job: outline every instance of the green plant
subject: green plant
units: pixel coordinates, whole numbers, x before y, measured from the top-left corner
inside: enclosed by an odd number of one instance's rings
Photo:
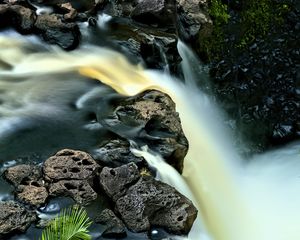
[[[71,208],[65,209],[61,212],[59,216],[53,219],[48,226],[44,229],[42,233],[41,240],[91,240],[91,236],[88,234],[89,230],[88,229],[92,223],[88,216],[86,211],[82,208],[78,207],[73,207]]]
[[[210,16],[214,19],[214,25],[218,25],[218,26],[225,23],[228,23],[230,16],[228,13],[228,8],[226,4],[221,4],[223,3],[219,0],[211,0],[210,4],[209,11]]]

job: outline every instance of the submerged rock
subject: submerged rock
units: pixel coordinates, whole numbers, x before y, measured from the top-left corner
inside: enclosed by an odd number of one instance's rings
[[[147,144],[152,149],[163,157],[166,161],[180,172],[183,170],[183,160],[188,150],[188,142],[183,132],[179,116],[175,108],[175,104],[168,95],[154,90],[149,90],[132,97],[122,98],[120,100],[112,101],[113,106],[108,106],[106,111],[104,107],[99,111],[98,116],[99,121],[110,130],[123,137],[133,139],[143,144]]]
[[[3,239],[5,235],[10,234],[16,232],[25,232],[32,222],[36,220],[36,216],[31,212],[28,211],[23,207],[17,203],[12,201],[7,201],[9,202],[0,202],[0,235],[1,239]]]
[[[104,168],[100,175],[100,183],[107,194],[109,196],[113,199],[116,204],[116,209],[124,222],[129,229],[135,232],[149,231],[152,225],[163,228],[171,233],[178,234],[187,234],[190,230],[197,215],[197,210],[192,203],[192,202],[178,192],[172,187],[166,184],[156,180],[152,177],[140,176],[137,168],[133,163],[116,168]]]
[[[102,237],[107,238],[123,238],[127,236],[126,232],[126,228],[123,222],[117,217],[113,211],[109,209],[106,209],[101,212],[101,213],[95,220],[96,223],[105,224],[106,226],[106,228],[102,234]]]

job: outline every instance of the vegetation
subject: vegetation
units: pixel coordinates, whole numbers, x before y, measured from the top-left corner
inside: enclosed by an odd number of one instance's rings
[[[227,5],[223,4],[221,0],[210,0],[209,9],[208,11],[213,21],[213,30],[203,39],[199,39],[200,44],[199,49],[207,57],[209,61],[217,60],[223,56],[225,50],[232,50],[233,47],[244,48],[250,45],[258,37],[264,38],[271,30],[272,26],[280,26],[284,21],[284,16],[291,8],[286,0],[282,2],[278,2],[271,0],[248,0],[241,1],[239,10],[235,9],[233,13],[236,21],[230,21],[229,9]],[[224,42],[225,36],[234,35],[235,42],[226,43],[227,47]]]
[[[91,240],[91,236],[88,233],[88,229],[92,223],[88,216],[86,211],[82,208],[78,207],[74,207],[67,209],[63,210],[61,214],[50,222],[50,224],[43,230],[41,240]]]

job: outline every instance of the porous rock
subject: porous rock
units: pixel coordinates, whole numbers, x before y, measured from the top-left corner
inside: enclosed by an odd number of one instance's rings
[[[38,166],[22,164],[21,165],[17,165],[9,168],[4,172],[4,177],[17,188],[20,185],[28,185],[33,183],[35,184],[41,180],[42,176],[41,168]]]
[[[129,163],[129,164],[121,166],[121,167],[114,168],[104,167],[101,173],[100,174],[100,183],[109,197],[113,199],[115,201],[125,194],[128,186],[138,180],[140,176],[137,166],[133,163]]]
[[[100,215],[96,217],[95,222],[98,223],[106,225],[106,228],[102,234],[103,237],[108,238],[121,238],[126,237],[126,228],[123,222],[117,217],[113,211],[109,209],[106,209],[102,211]]]
[[[25,232],[32,222],[36,220],[36,216],[31,212],[28,211],[23,207],[17,203],[12,201],[7,201],[9,202],[0,202],[0,238],[3,239],[5,235],[15,232]]]
[[[89,154],[85,152],[67,149],[65,149],[58,152],[53,156],[49,158],[44,162],[43,169],[44,174],[46,180],[51,181],[56,181],[66,179],[80,180],[92,178],[99,166],[95,161]]]
[[[49,190],[49,195],[52,196],[68,196],[72,198],[78,203],[83,205],[87,205],[91,202],[95,200],[97,198],[97,194],[86,180],[61,180],[50,185]]]
[[[48,195],[48,192],[46,188],[42,186],[38,186],[30,185],[25,186],[21,185],[17,190],[18,191],[17,196],[17,198],[21,201],[34,206],[40,206],[40,205],[45,203],[47,199]]]
[[[138,176],[137,168],[133,163],[116,168],[104,168],[100,175],[100,183],[108,196],[112,198],[116,205],[115,208],[128,228],[133,231],[138,232],[149,231],[152,226],[157,226],[165,229],[171,233],[178,234],[187,234],[190,230],[197,215],[197,210],[190,200],[181,194],[174,188],[166,184],[156,180],[152,177],[144,176]]]
[[[183,160],[188,150],[188,143],[181,126],[179,115],[176,111],[175,104],[167,94],[154,90],[148,90],[135,96],[112,101],[112,106],[107,107],[105,111],[104,107],[98,113],[97,118],[105,127],[124,138],[130,138],[147,145],[153,150],[158,153],[171,165],[181,173],[183,169]]]

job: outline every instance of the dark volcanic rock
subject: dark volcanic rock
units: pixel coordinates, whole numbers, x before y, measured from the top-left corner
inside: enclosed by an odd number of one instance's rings
[[[49,190],[49,195],[54,196],[68,196],[74,199],[77,203],[85,205],[89,204],[91,202],[97,198],[97,194],[86,180],[62,180],[57,182],[50,185]]]
[[[152,90],[150,91],[146,91],[133,97],[123,98],[119,100],[111,100],[110,102],[113,106],[105,107],[104,105],[98,113],[98,120],[109,129],[119,135],[126,138],[130,138],[147,145],[156,152],[162,155],[166,160],[166,161],[180,172],[182,172],[183,166],[183,161],[188,149],[188,142],[183,132],[179,116],[175,109],[175,104],[167,94]]]
[[[101,213],[95,220],[96,223],[105,224],[106,226],[106,228],[102,234],[103,237],[106,238],[121,238],[126,237],[126,228],[124,224],[114,213],[114,212],[109,209],[106,209],[101,212]]]
[[[92,157],[102,165],[110,167],[118,167],[125,164],[132,162],[136,164],[139,168],[145,167],[149,166],[148,165],[146,161],[143,157],[138,157],[133,154],[130,150],[130,145],[128,141],[124,139],[114,139],[110,141],[105,143],[95,150]]]
[[[8,201],[10,202],[0,202],[0,235],[1,239],[3,239],[5,235],[15,232],[24,232],[29,227],[32,222],[36,220],[36,216],[32,213],[27,211],[25,208],[18,204],[12,201]]]
[[[85,152],[72,150],[69,149],[65,149],[58,152],[53,156],[46,160],[43,166],[43,171],[45,175],[45,179],[51,181],[56,181],[66,179],[80,180],[92,178],[99,166],[91,156]]]
[[[187,234],[191,228],[197,215],[197,211],[192,202],[178,192],[174,188],[151,177],[144,177],[138,176],[138,172],[137,167],[133,164],[128,164],[118,168],[104,168],[100,175],[100,183],[108,196],[112,197],[116,204],[116,209],[122,218],[127,227],[133,231],[138,232],[146,231],[150,230],[151,226],[156,226],[161,227],[174,234]]]
[[[13,27],[18,31],[22,33],[31,33],[33,30],[34,24],[36,20],[36,16],[34,12],[30,9],[19,5],[1,4],[3,5],[0,5],[0,28],[7,27]]]
[[[42,186],[38,186],[30,185],[24,186],[22,185],[18,187],[17,192],[18,190],[17,197],[20,201],[21,201],[34,206],[40,206],[40,205],[45,203],[48,197],[48,192],[46,188]]]
[[[125,194],[129,185],[131,185],[135,182],[140,178],[140,175],[137,166],[133,163],[129,163],[129,164],[121,166],[122,167],[112,168],[104,167],[100,175],[100,183],[103,188],[110,198],[111,198],[115,201]]]
[[[45,181],[46,179],[49,183],[49,194],[52,196],[68,196],[72,197],[75,201],[81,204],[87,204],[97,198],[97,194],[96,193],[91,186],[90,183],[92,184],[92,180],[97,172],[99,166],[90,155],[84,152],[66,149],[60,151],[53,156],[46,160],[43,167]]]
[[[54,14],[49,15],[45,14],[43,15],[39,15],[35,23],[35,28],[37,32],[41,34],[45,41],[51,44],[56,44],[66,50],[71,50],[75,48],[79,45],[80,37],[80,31],[78,27],[75,23],[65,23],[61,20],[61,16]]]
[[[8,168],[4,173],[4,177],[15,186],[16,194],[17,198],[24,203],[29,204],[34,206],[38,206],[46,202],[48,195],[47,189],[46,189],[42,174],[41,167],[37,166],[29,165],[22,164]]]
[[[4,173],[4,177],[16,187],[20,185],[28,185],[32,183],[37,184],[37,182],[39,182],[42,177],[42,175],[41,168],[38,166],[21,164],[21,165],[14,166],[7,169]]]

